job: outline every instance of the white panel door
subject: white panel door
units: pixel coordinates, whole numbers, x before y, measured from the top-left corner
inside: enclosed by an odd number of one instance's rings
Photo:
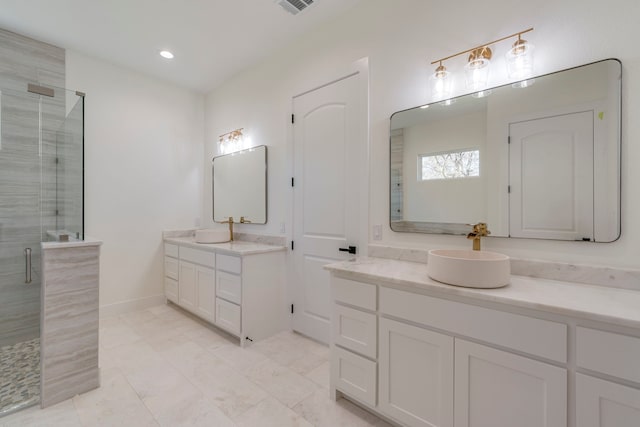
[[[455,339],[455,414],[454,418],[456,427],[474,427],[478,426],[497,427],[567,427],[567,373],[564,369],[520,356],[462,340]]]
[[[379,405],[381,412],[409,426],[424,427],[453,427],[454,338],[449,336],[388,319],[380,318],[379,389]]]
[[[510,237],[520,237],[568,240],[593,240],[593,175],[594,153],[593,110],[514,123],[509,124],[510,145],[509,178],[510,192]]]
[[[640,390],[624,386],[578,373],[576,377],[576,421],[578,427],[640,427]]]
[[[293,274],[294,300],[293,329],[322,342],[329,342],[331,309],[329,273],[322,268],[326,264],[349,258],[350,254],[338,250],[352,245],[359,249],[365,242],[366,236],[361,236],[361,225],[367,221],[367,212],[360,210],[361,203],[366,197],[366,169],[367,153],[366,126],[366,91],[363,96],[362,73],[355,74],[293,98],[294,124],[293,134],[294,146],[294,229]]]

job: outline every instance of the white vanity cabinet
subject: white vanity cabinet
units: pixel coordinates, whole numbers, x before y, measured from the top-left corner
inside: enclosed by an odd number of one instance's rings
[[[333,308],[331,346],[331,395],[343,395],[400,426],[422,427],[640,427],[640,291],[524,277],[512,276],[510,285],[499,289],[483,290],[448,286],[429,279],[425,264],[378,258],[362,258],[329,265]]]
[[[256,341],[287,329],[287,305],[285,299],[284,260],[285,248],[241,242],[234,242],[233,247],[239,249],[234,252],[229,250],[230,244],[214,245],[201,245],[202,249],[187,239],[173,239],[165,244],[165,295],[167,299],[220,328],[240,338],[241,346],[247,341]]]
[[[339,392],[357,401],[400,425],[420,427],[465,427],[480,426],[505,427],[522,426],[567,427],[567,369],[538,359],[549,359],[565,365],[567,361],[567,325],[555,322],[477,306],[334,276],[332,280],[333,313],[332,328],[331,386],[333,395]],[[377,340],[370,338],[377,325]]]

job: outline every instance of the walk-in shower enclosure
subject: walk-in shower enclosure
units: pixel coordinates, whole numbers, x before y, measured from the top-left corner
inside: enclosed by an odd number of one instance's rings
[[[40,81],[65,81],[54,75],[61,59],[64,73],[64,50],[60,59],[57,51],[50,55],[49,45],[29,46],[29,39],[0,30],[0,416],[29,405],[39,403],[39,347],[41,306],[41,242],[55,240],[84,240],[83,200],[84,94],[63,89]]]

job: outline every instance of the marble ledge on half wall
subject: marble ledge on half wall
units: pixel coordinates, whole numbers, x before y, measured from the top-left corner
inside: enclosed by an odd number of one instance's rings
[[[511,271],[513,275],[593,285],[635,290],[640,291],[640,270],[614,268],[582,265],[569,263],[535,260],[528,260],[511,258]],[[421,263],[428,263],[428,249],[403,248],[379,245],[368,245],[369,257],[389,259]]]
[[[71,248],[74,247],[82,247],[101,246],[104,241],[88,237],[83,240],[76,240],[65,242],[56,241],[44,242],[41,243],[43,249]]]
[[[286,237],[284,236],[265,235],[239,232],[234,231],[234,240],[277,246],[287,246]],[[196,229],[189,229],[185,230],[163,230],[163,238],[190,237],[194,237]]]

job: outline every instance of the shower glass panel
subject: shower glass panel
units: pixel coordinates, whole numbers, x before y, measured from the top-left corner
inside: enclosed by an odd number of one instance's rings
[[[25,84],[24,90],[17,90],[15,83],[4,89],[0,80],[0,416],[40,402],[40,338],[41,242],[55,240],[80,240],[84,238],[83,219],[83,98],[70,91],[53,87],[53,97],[28,92]]]

